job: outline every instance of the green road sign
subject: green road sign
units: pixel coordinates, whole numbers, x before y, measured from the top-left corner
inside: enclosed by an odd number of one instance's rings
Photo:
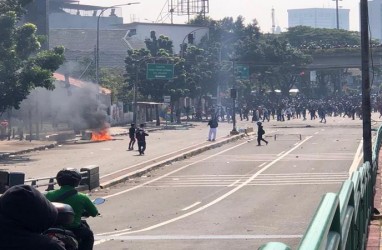
[[[148,80],[159,79],[164,80],[168,80],[173,78],[174,76],[174,65],[172,64],[160,64],[148,63],[147,66],[147,74],[146,76]]]
[[[249,66],[245,65],[244,65],[239,64],[235,66],[236,72],[236,78],[242,80],[248,80],[249,78]]]

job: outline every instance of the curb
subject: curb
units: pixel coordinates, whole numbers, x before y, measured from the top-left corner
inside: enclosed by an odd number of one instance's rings
[[[128,180],[132,178],[140,177],[144,174],[166,165],[168,165],[174,162],[183,160],[202,153],[208,150],[216,148],[229,143],[251,135],[256,134],[252,132],[251,133],[245,134],[245,133],[229,137],[220,141],[218,141],[212,144],[197,148],[181,154],[172,157],[166,160],[155,163],[121,176],[110,181],[102,183],[100,183],[100,188],[102,189],[110,187]]]
[[[10,156],[14,155],[18,155],[27,153],[35,151],[42,151],[44,150],[53,148],[61,144],[62,144],[66,143],[63,141],[59,142],[56,142],[43,145],[32,148],[16,151],[12,152],[0,153],[0,160],[4,160],[9,158]],[[163,128],[161,127],[156,127],[152,128],[148,128],[147,131],[150,132],[159,130],[163,130]],[[113,134],[110,136],[124,136],[128,135],[128,132],[124,132],[120,133]],[[68,140],[65,142],[69,141],[71,140]]]
[[[40,151],[53,148],[60,144],[56,142],[57,143],[53,143],[36,147],[28,149],[13,152],[9,152],[0,154],[0,160],[8,159],[10,156],[14,155],[18,155],[28,153],[34,151]]]

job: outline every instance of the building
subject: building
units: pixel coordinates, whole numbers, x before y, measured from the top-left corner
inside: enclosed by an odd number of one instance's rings
[[[65,56],[68,61],[77,62],[87,58],[94,60],[96,57],[96,47],[98,39],[99,51],[99,63],[100,67],[116,67],[125,68],[124,60],[127,55],[127,50],[145,48],[145,39],[149,39],[151,31],[155,31],[157,37],[164,35],[169,37],[173,42],[173,53],[180,54],[180,44],[187,41],[187,37],[190,32],[193,36],[195,44],[199,43],[202,38],[208,34],[208,28],[198,26],[160,23],[144,23],[136,22],[124,24],[121,15],[121,9],[117,7],[107,8],[101,6],[85,5],[78,4],[78,1],[70,0],[36,0],[29,7],[29,13],[24,20],[37,24],[40,35],[46,35],[48,38],[48,44],[44,47],[51,48],[61,45],[65,47]]]
[[[304,9],[288,9],[288,27],[293,27],[302,25],[303,26],[307,26],[315,28],[324,28],[333,29],[337,28],[337,10],[334,8],[308,8]],[[339,24],[339,29],[349,30],[349,15],[350,9],[344,9],[338,8]]]
[[[371,38],[376,39],[377,39],[382,42],[382,0],[371,0],[373,1],[368,1],[369,20],[370,32]]]

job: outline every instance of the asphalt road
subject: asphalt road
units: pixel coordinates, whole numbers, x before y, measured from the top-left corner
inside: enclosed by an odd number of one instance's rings
[[[271,241],[281,241],[295,248],[302,237],[321,198],[324,193],[338,191],[342,183],[357,166],[362,159],[361,147],[362,129],[362,121],[336,117],[328,117],[328,123],[324,124],[314,121],[295,120],[283,122],[272,121],[264,124],[269,145],[257,147],[254,138],[245,138],[205,152],[196,156],[160,168],[145,175],[105,189],[96,190],[89,195],[93,197],[105,197],[108,201],[99,207],[102,216],[88,220],[96,235],[96,249],[255,249],[264,243]],[[113,141],[98,143],[75,143],[47,150],[12,157],[7,161],[1,162],[1,168],[11,171],[22,171],[26,173],[26,178],[53,176],[63,167],[82,167],[95,164],[100,166],[101,177],[136,164],[155,161],[155,159],[183,149],[205,145],[208,129],[205,124],[199,124],[194,129],[173,131],[158,131],[150,133],[146,155],[141,157],[134,151],[127,151],[128,140],[127,136],[116,137]],[[220,123],[218,132],[218,136],[225,136],[231,129],[232,124]],[[237,124],[241,127],[254,125],[244,121]],[[375,128],[380,125],[378,121],[372,124]]]
[[[345,119],[345,123],[319,124],[312,126],[297,123],[293,125],[274,127],[272,133],[267,135],[270,142],[268,146],[257,147],[255,141],[247,138],[204,153],[186,160],[178,162],[152,172],[147,175],[107,189],[98,191],[95,195],[105,197],[108,201],[100,207],[102,217],[89,219],[97,239],[95,249],[257,249],[260,245],[270,241],[282,241],[295,249],[307,227],[324,193],[338,191],[343,181],[348,178],[351,167],[357,166],[363,156],[359,154],[362,132],[360,122]]]

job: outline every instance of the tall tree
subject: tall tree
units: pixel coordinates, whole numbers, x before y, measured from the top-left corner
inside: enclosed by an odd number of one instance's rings
[[[335,29],[315,28],[304,26],[297,26],[289,28],[287,32],[282,33],[282,37],[286,38],[292,46],[302,49],[307,49],[312,50],[319,49],[342,48],[356,48],[360,46],[360,33],[358,32],[339,29]]]
[[[21,101],[25,99],[34,88],[38,87],[42,87],[50,90],[54,89],[54,83],[53,73],[64,61],[64,48],[60,47],[45,51],[40,51],[40,43],[36,33],[36,25],[28,23],[19,26],[21,16],[23,13],[23,7],[31,1],[24,0],[9,0],[0,2],[0,97],[0,112],[3,112],[9,108],[14,108],[18,109]]]
[[[261,44],[264,58],[263,59],[264,65],[262,65],[262,73],[267,76],[268,79],[272,80],[268,82],[272,90],[279,88],[284,95],[289,95],[289,90],[295,86],[299,78],[303,68],[313,60],[310,55],[304,53],[300,50],[290,45],[289,42],[282,38],[276,37],[269,37]]]

